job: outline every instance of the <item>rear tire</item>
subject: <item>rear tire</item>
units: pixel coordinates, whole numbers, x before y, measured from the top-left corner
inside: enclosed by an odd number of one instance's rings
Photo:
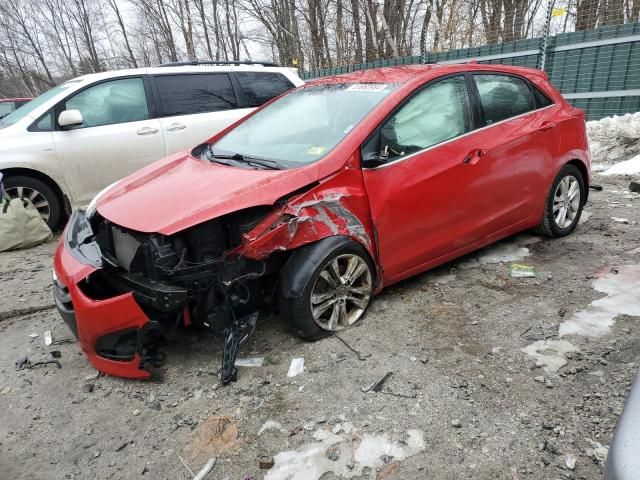
[[[347,237],[336,236],[324,239],[314,244],[302,247],[294,252],[293,256],[282,271],[279,292],[279,301],[280,313],[299,337],[309,341],[315,341],[349,327],[361,320],[372,300],[375,270],[369,256],[363,247]]]
[[[11,175],[6,177],[3,181],[6,192],[10,198],[26,198],[30,199],[52,231],[59,225],[62,215],[62,205],[58,196],[52,188],[46,183],[36,178],[22,175]]]
[[[581,171],[574,165],[568,164],[563,167],[554,180],[551,187],[546,201],[544,214],[541,222],[536,229],[537,232],[553,238],[563,237],[570,234],[576,227],[580,218],[586,196],[586,190],[584,181]]]

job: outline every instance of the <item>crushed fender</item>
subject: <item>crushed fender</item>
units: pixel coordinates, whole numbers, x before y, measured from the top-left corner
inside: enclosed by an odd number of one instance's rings
[[[372,244],[370,236],[365,227],[348,205],[348,201],[345,194],[339,192],[320,196],[314,194],[297,202],[292,202],[273,212],[269,215],[252,230],[244,235],[243,242],[240,253],[245,257],[256,260],[264,259],[274,252],[294,249],[329,236],[344,235],[354,238],[372,254]]]

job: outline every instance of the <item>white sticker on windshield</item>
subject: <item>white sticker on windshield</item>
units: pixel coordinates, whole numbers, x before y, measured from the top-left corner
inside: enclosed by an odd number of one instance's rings
[[[390,86],[388,84],[370,83],[366,84],[353,84],[346,88],[346,91],[370,92],[380,92],[384,90]]]

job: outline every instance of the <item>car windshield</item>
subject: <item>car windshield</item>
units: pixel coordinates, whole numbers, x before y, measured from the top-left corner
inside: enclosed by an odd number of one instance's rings
[[[57,95],[64,90],[70,87],[73,83],[77,83],[77,81],[70,81],[57,86],[45,92],[33,100],[20,107],[5,117],[0,120],[0,128],[8,127],[19,121],[41,106],[51,98]]]
[[[355,84],[343,84],[313,85],[295,90],[283,96],[243,122],[213,145],[211,149],[212,156],[261,159],[276,162],[282,168],[300,166],[318,161],[330,151],[378,104],[397,87],[393,84],[369,83]]]

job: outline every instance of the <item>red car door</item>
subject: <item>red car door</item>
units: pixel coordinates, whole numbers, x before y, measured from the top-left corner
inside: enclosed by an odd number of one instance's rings
[[[419,271],[428,263],[480,240],[521,220],[517,207],[518,187],[512,183],[515,167],[513,158],[491,152],[500,145],[502,129],[490,128],[473,130],[480,120],[480,111],[470,95],[464,74],[433,81],[413,95],[381,125],[378,145],[388,157],[385,163],[368,169],[366,159],[375,137],[363,147],[363,174],[368,193],[373,222],[376,228],[380,260],[386,282],[397,280]]]
[[[513,191],[512,202],[499,210],[499,214],[514,223],[532,216],[539,216],[549,187],[549,172],[553,170],[554,158],[558,155],[557,151],[560,144],[557,125],[553,120],[554,114],[552,110],[544,107],[553,105],[539,92],[540,99],[536,100],[533,94],[535,87],[529,86],[527,81],[517,76],[488,72],[472,74],[474,82],[472,86],[476,90],[481,108],[481,128],[478,132],[478,140],[487,151],[487,160],[498,158],[508,160],[513,167],[513,172],[504,187]]]

